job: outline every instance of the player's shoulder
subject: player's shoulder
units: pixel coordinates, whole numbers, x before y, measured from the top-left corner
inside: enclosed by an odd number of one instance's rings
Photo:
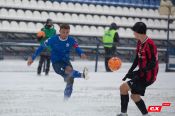
[[[56,34],[52,36],[48,39],[58,39],[58,35]]]
[[[68,37],[68,41],[75,41],[74,37],[69,35]]]
[[[51,37],[46,40],[48,41],[53,41],[58,40],[58,35],[55,35],[51,36]]]
[[[68,39],[74,39],[74,37],[70,35],[69,34]]]
[[[148,37],[147,42],[150,44],[154,45],[154,40],[153,42],[152,38]]]
[[[153,40],[150,38],[148,38],[147,42],[149,46],[155,47],[156,48],[157,47]]]

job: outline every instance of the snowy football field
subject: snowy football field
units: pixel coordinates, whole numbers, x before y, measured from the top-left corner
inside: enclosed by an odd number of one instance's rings
[[[127,63],[124,63],[119,71],[113,73],[109,73],[105,72],[104,66],[104,62],[99,62],[98,69],[97,73],[94,72],[95,61],[76,61],[72,62],[74,69],[82,70],[84,66],[88,67],[90,80],[76,79],[74,85],[74,90],[71,99],[67,102],[63,102],[63,93],[65,84],[61,76],[54,73],[52,68],[49,76],[45,76],[44,73],[40,76],[36,76],[36,69],[39,61],[35,61],[31,67],[26,66],[26,61],[20,60],[2,60],[0,63],[0,116],[116,116],[116,114],[120,112],[120,98],[119,87],[122,82],[121,80],[126,73],[131,64]],[[161,113],[151,113],[152,116],[175,116],[175,73],[165,73],[164,69],[166,64],[160,64],[160,68],[158,76],[156,82],[147,89],[144,99],[148,108],[149,105],[157,106],[162,105],[163,102],[170,102],[172,106],[162,107]],[[128,112],[129,116],[141,116],[141,113],[131,99],[130,100],[128,108]]]

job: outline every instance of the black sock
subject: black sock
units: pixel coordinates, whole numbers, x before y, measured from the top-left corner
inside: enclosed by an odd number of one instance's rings
[[[121,95],[121,111],[122,113],[126,113],[127,111],[128,104],[129,100],[129,95]]]
[[[143,100],[141,98],[141,100],[135,103],[139,109],[142,113],[143,114],[147,114],[148,112],[146,108],[146,106]]]

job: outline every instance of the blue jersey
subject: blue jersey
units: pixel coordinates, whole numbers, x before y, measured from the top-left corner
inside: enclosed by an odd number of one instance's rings
[[[42,44],[41,44],[35,52],[32,57],[32,60],[34,60],[42,51],[43,50],[47,47],[50,47],[51,49],[51,59],[52,63],[56,62],[57,61],[64,61],[66,62],[70,60],[70,52],[73,47],[75,48],[76,52],[80,55],[84,52],[78,47],[78,43],[75,41],[73,37],[69,36],[65,40],[61,39],[59,35],[54,35],[56,36],[53,36],[47,40]]]

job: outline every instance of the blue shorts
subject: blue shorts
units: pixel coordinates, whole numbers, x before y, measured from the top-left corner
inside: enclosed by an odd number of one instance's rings
[[[68,62],[62,61],[59,61],[52,63],[53,68],[56,73],[60,75],[64,78],[66,78],[67,75],[65,73],[65,69],[68,65],[69,66],[73,68],[71,63],[70,62],[69,60]]]

